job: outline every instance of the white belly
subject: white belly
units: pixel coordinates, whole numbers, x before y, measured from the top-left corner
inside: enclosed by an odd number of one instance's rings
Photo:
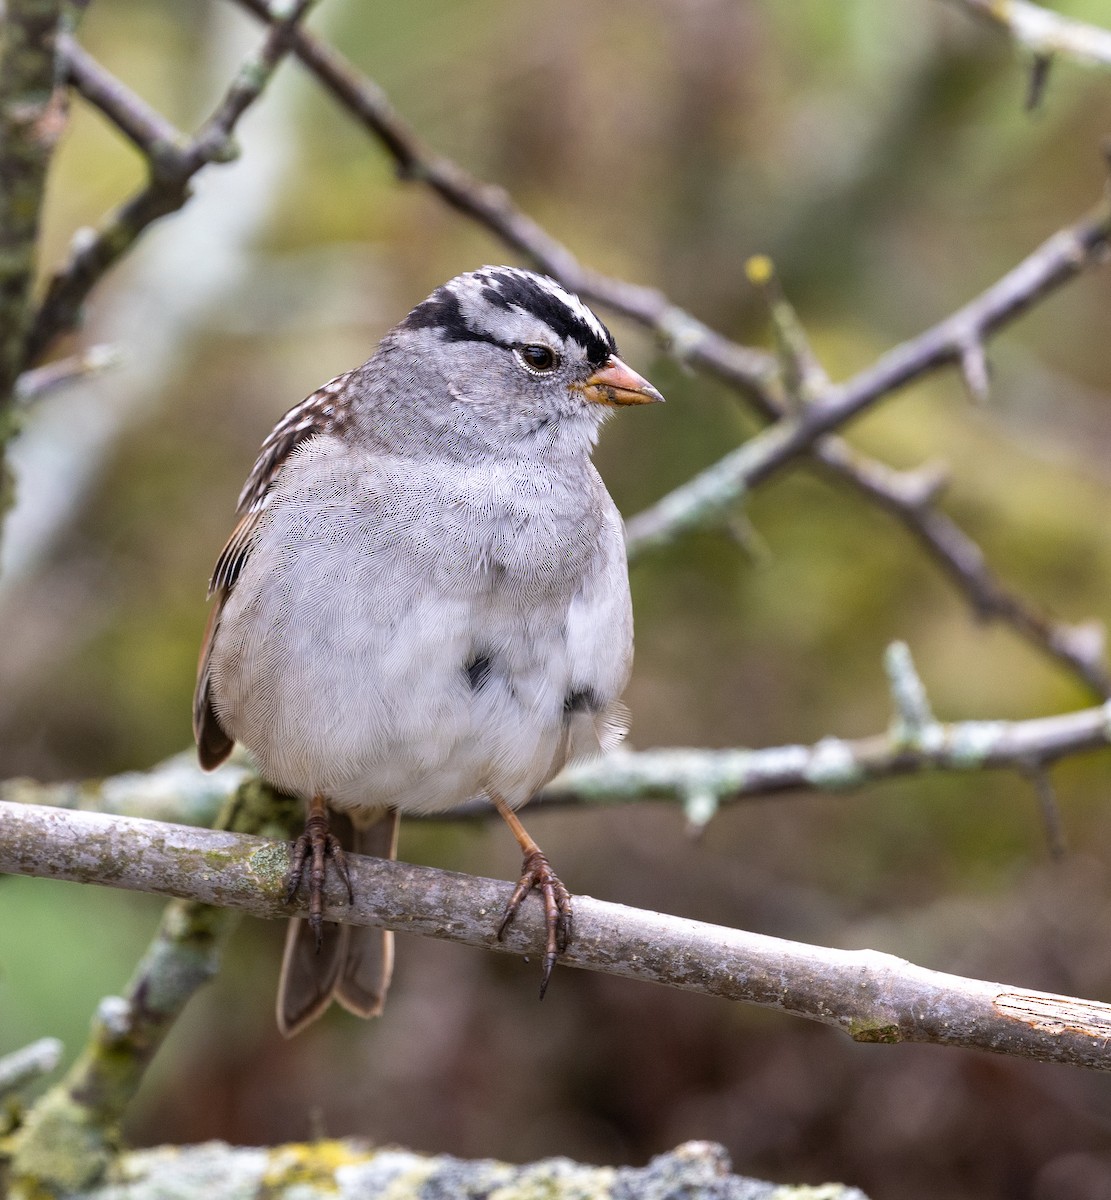
[[[561,768],[586,726],[595,750],[625,679],[632,639],[623,559],[617,587],[600,588],[604,604],[583,588],[584,571],[598,550],[587,542],[544,552],[543,530],[531,529],[529,546],[540,552],[539,566],[508,570],[463,516],[458,530],[441,502],[397,516],[352,511],[345,496],[307,528],[292,505],[282,505],[280,523],[264,514],[258,538],[285,549],[250,556],[224,608],[212,655],[213,696],[221,725],[252,753],[265,780],[304,798],[321,793],[339,808],[390,805],[407,812],[442,811],[482,794],[495,794],[514,807],[523,803]],[[588,692],[597,712],[567,712],[568,697]],[[503,530],[494,541],[505,551]]]

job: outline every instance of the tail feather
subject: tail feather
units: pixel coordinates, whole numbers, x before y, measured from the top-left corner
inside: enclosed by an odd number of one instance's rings
[[[321,1015],[334,999],[357,1016],[370,1017],[380,1014],[393,970],[393,934],[389,931],[373,927],[359,927],[325,922],[319,953],[306,920],[292,919],[287,934],[277,997],[277,1024],[284,1037],[292,1037]],[[346,850],[391,859],[396,853],[398,815],[395,809],[378,810],[368,821],[353,822],[349,815],[331,812],[329,827]]]

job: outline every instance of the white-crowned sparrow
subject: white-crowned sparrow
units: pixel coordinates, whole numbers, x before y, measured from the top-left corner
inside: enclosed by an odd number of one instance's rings
[[[365,364],[333,380],[288,412],[269,435],[239,498],[239,521],[216,564],[210,587],[216,599],[204,640],[193,713],[202,766],[214,768],[240,740],[269,784],[305,799],[310,811],[289,878],[290,898],[309,862],[310,918],[290,923],[278,1000],[278,1026],[289,1036],[321,1013],[333,998],[360,1016],[380,1012],[392,965],[390,934],[321,922],[326,857],[351,890],[336,830],[350,825],[350,845],[361,852],[393,857],[398,812],[435,813],[486,795],[509,824],[524,853],[523,871],[498,933],[534,886],[543,894],[548,932],[541,993],[570,933],[571,899],[514,813],[569,760],[608,749],[622,738],[627,721],[619,699],[630,670],[634,637],[621,518],[589,458],[599,427],[614,406],[662,400],[658,392],[616,356],[613,336],[583,302],[550,279],[509,267],[488,267],[450,280],[409,313]]]

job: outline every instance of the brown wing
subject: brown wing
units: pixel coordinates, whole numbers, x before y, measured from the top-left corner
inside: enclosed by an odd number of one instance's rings
[[[235,741],[220,725],[213,702],[210,672],[211,651],[223,608],[248,558],[259,517],[266,505],[269,492],[282,467],[296,448],[312,437],[341,430],[346,421],[345,412],[339,398],[351,378],[351,371],[332,380],[286,413],[263,443],[257,460],[241,492],[237,507],[239,520],[216,562],[209,586],[209,596],[215,598],[202,643],[193,708],[193,725],[201,766],[208,771],[226,760]]]

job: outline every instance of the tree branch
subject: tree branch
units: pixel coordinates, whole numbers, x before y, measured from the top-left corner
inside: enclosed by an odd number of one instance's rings
[[[570,250],[514,205],[506,190],[477,179],[458,164],[427,149],[394,110],[382,89],[357,71],[344,56],[302,27],[294,32],[291,51],[350,115],[366,128],[393,159],[400,179],[423,183],[450,206],[492,233],[497,239],[589,301],[597,302],[651,330],[678,360],[705,369],[746,394],[759,397],[775,385],[776,363],[771,354],[732,342],[674,304],[655,289],[618,280],[585,268]],[[268,23],[273,21],[274,5],[266,0],[236,0],[240,5]]]
[[[70,1195],[98,1182],[119,1151],[119,1125],[151,1062],[189,999],[218,970],[222,949],[240,916],[233,906],[217,906],[182,897],[167,905],[158,930],[122,996],[105,998],[98,1007],[89,1041],[62,1081],[35,1104],[6,1147],[15,1175],[55,1194]],[[284,836],[284,826],[274,818],[282,812],[258,786],[248,783],[236,789],[222,809],[218,824],[223,830]],[[129,855],[125,840],[117,843],[115,829],[103,843],[105,867],[112,856]],[[145,833],[172,827],[150,822]]]
[[[1111,1006],[930,971],[881,952],[824,949],[576,896],[574,941],[562,961],[568,965],[644,980],[775,1009],[838,1028],[857,1041],[890,1043],[908,1041],[978,1048],[1006,1054],[1111,1071]],[[0,871],[118,887],[177,897],[273,919],[303,914],[301,904],[284,905],[282,895],[289,859],[288,843],[106,815],[0,804]],[[531,896],[502,943],[496,938],[497,918],[513,890],[510,884],[396,862],[349,856],[356,901],[348,907],[333,888],[325,919],[388,928],[516,955],[540,954],[545,938],[540,900]]]
[[[1104,202],[1081,220],[1055,233],[1014,269],[972,301],[920,335],[894,348],[847,382],[833,386],[798,414],[787,415],[628,522],[629,558],[670,543],[694,529],[719,523],[746,492],[767,480],[813,446],[820,437],[841,426],[908,383],[946,365],[965,360],[973,348],[1088,267],[1105,259],[1111,234],[1111,204]]]
[[[1111,67],[1111,32],[1065,16],[1024,0],[950,0],[957,6],[1007,32],[1017,42],[1039,58],[1047,60],[1060,53],[1083,65]]]
[[[895,718],[887,732],[859,739],[828,737],[810,745],[788,745],[764,748],[617,750],[602,758],[569,767],[540,792],[534,803],[603,805],[661,798],[682,803],[693,821],[692,808],[711,817],[719,805],[791,791],[845,791],[887,779],[932,771],[1011,770],[1028,777],[1066,758],[1111,746],[1111,704],[1050,716],[1017,721],[980,720],[945,723],[934,719],[923,694],[924,715],[908,720],[906,696],[920,686],[905,648],[898,642],[888,651],[888,671],[892,684]],[[202,772],[191,750],[171,758],[153,770],[75,784],[42,784],[23,778],[0,783],[0,802],[30,804],[202,825],[211,824],[217,812],[253,774],[245,759],[237,759],[211,774]],[[492,815],[493,809],[483,801],[428,818],[438,820]]]
[[[57,1038],[48,1037],[37,1040],[33,1043],[0,1058],[0,1101],[56,1069],[63,1052],[63,1045]],[[5,1132],[2,1121],[0,1121],[0,1133]]]
[[[233,139],[238,121],[251,104],[260,97],[289,48],[294,29],[315,0],[298,0],[270,25],[262,46],[245,60],[213,113],[192,139],[185,138],[148,105],[96,63],[71,37],[62,38],[60,48],[68,80],[138,148],[148,162],[149,182],[104,222],[96,234],[83,231],[73,238],[67,263],[53,274],[28,335],[21,362],[24,367],[36,361],[58,336],[71,330],[79,323],[81,307],[91,290],[154,221],[181,208],[189,198],[191,179],[207,164],[234,160],[238,152]]]
[[[30,294],[34,275],[38,230],[48,162],[64,121],[63,94],[55,89],[55,42],[61,16],[62,0],[8,0],[3,10],[0,38],[0,521],[13,501],[13,486],[3,453],[16,428],[14,386],[23,364],[21,349],[30,318]]]

